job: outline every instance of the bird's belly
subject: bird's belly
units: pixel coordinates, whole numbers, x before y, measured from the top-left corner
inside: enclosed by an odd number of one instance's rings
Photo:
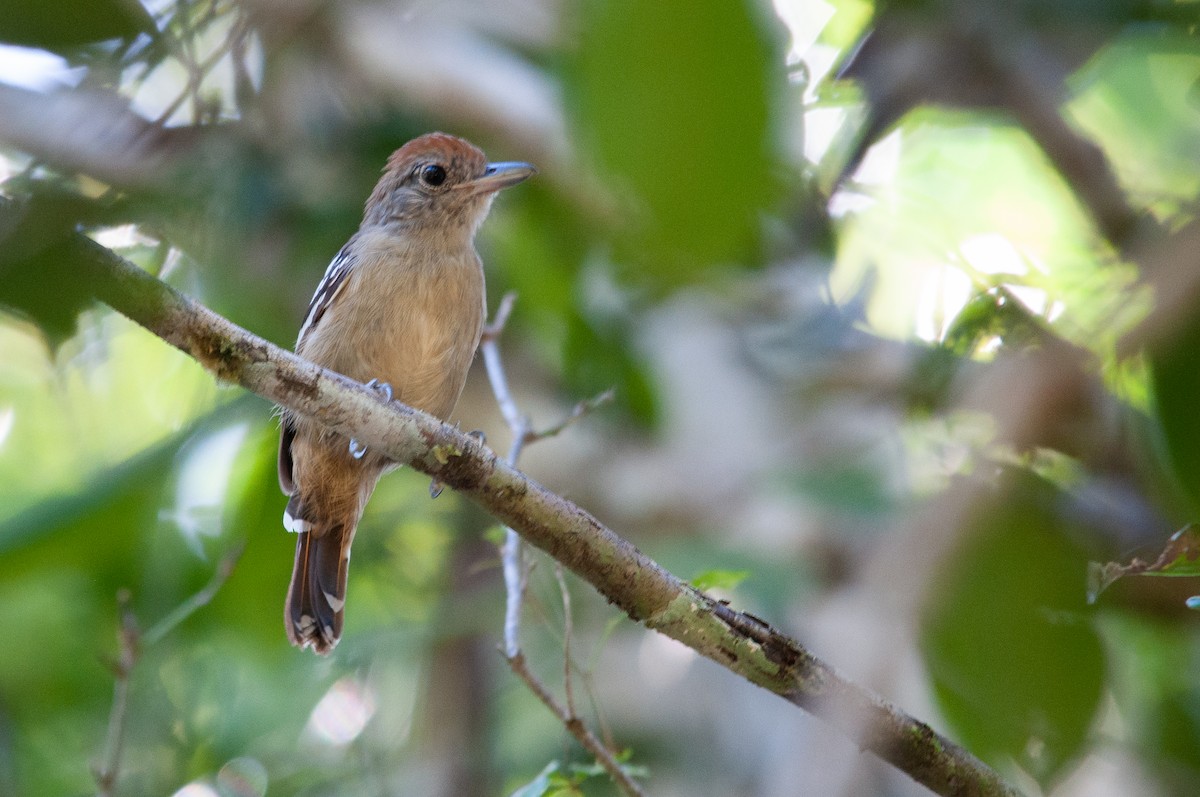
[[[468,320],[465,325],[448,308],[446,313],[416,312],[384,328],[376,338],[362,341],[364,372],[356,377],[360,380],[374,378],[387,382],[392,386],[396,399],[443,418],[451,412],[463,387],[477,341],[477,333]]]
[[[329,332],[302,349],[301,354],[328,368],[361,382],[376,379],[390,384],[395,398],[444,419],[452,411],[464,384],[477,345],[482,321],[482,283],[476,291],[468,279],[457,285],[447,285],[444,279],[421,284],[412,279],[388,292],[364,281],[321,321],[330,325]]]

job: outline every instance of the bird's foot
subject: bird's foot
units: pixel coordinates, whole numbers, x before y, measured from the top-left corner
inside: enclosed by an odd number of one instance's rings
[[[393,390],[390,384],[386,382],[380,382],[379,380],[372,378],[364,386],[373,389],[381,394],[386,402],[391,402],[393,399]]]
[[[372,378],[363,385],[372,389],[379,393],[384,398],[385,402],[391,402],[393,399],[393,389],[389,383]],[[348,449],[351,456],[355,459],[361,459],[365,454],[367,450],[367,446],[360,444],[356,439],[350,438]]]

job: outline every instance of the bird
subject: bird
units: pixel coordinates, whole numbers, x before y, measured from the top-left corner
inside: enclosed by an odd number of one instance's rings
[[[536,167],[524,162],[489,163],[482,150],[464,139],[436,131],[408,141],[391,155],[365,206],[361,225],[333,259],[312,298],[297,339],[295,353],[312,362],[379,390],[389,400],[393,398],[445,420],[454,409],[479,342],[486,310],[485,278],[473,241],[498,191],[530,178]],[[349,559],[357,525],[380,476],[399,464],[297,413],[281,411],[278,475],[282,492],[289,497],[283,517],[285,529],[296,534],[295,560],[284,611],[287,636],[293,645],[325,656],[337,645],[343,630]]]

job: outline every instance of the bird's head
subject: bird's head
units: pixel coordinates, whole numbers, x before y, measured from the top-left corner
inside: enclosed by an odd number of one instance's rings
[[[391,155],[380,180],[366,203],[363,226],[392,225],[415,228],[438,228],[448,231],[460,229],[471,237],[484,220],[495,194],[501,189],[521,182],[537,171],[531,164],[520,162],[489,163],[481,150],[466,140],[443,133],[430,133],[411,140]]]

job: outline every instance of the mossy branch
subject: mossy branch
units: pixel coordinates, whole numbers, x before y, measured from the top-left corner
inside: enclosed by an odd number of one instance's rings
[[[92,287],[96,297],[197,360],[222,381],[236,383],[266,399],[310,417],[432,477],[465,496],[580,576],[637,622],[677,640],[747,680],[838,726],[859,744],[940,795],[959,797],[1015,797],[1020,793],[969,752],[871,692],[852,683],[793,640],[762,621],[719,602],[679,580],[581,508],[525,476],[476,439],[427,414],[397,402],[385,403],[377,392],[302,359],[242,329],[82,235],[74,234],[60,252]]]

